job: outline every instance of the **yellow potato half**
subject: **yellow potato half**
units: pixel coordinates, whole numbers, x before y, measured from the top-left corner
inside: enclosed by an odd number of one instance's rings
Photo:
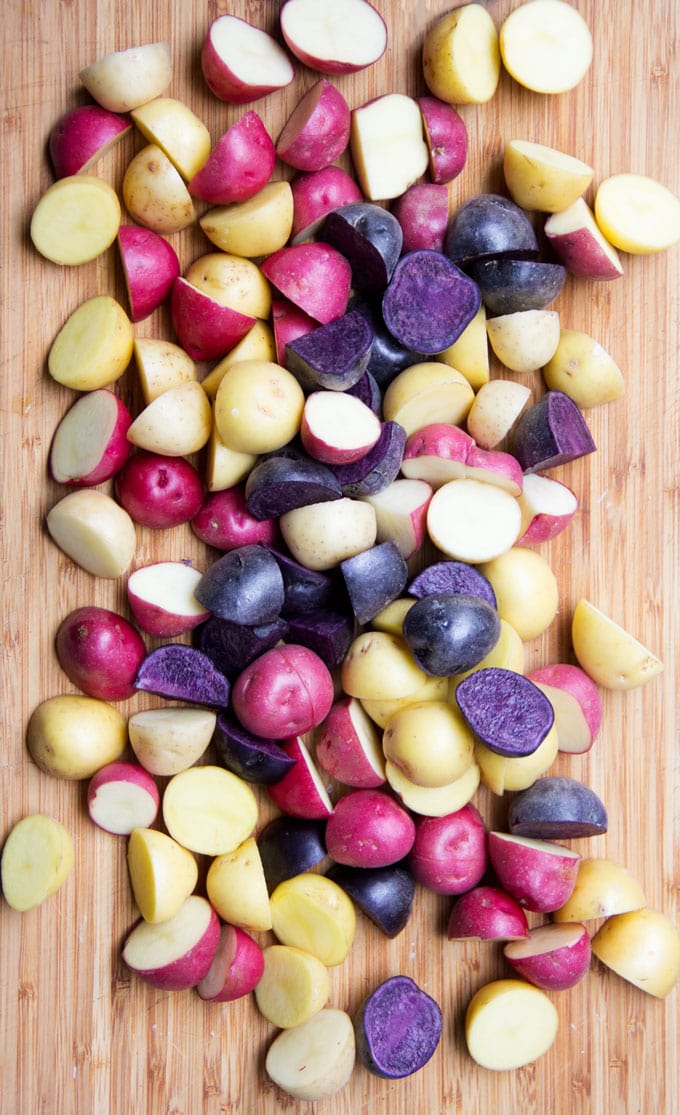
[[[621,626],[587,600],[582,598],[574,609],[571,628],[572,643],[577,660],[586,673],[598,684],[607,689],[622,690],[634,689],[650,681],[663,671],[664,665],[657,657]]]
[[[634,911],[614,915],[607,920],[592,939],[592,953],[604,964],[626,980],[654,997],[663,999],[668,995],[680,977],[680,934],[664,912],[643,908]]]
[[[512,199],[524,209],[546,212],[556,212],[566,209],[585,192],[593,178],[593,168],[573,156],[542,144],[521,140],[512,140],[505,146],[503,167],[505,180]]]
[[[86,300],[71,313],[54,340],[48,355],[48,369],[53,380],[76,391],[90,391],[105,387],[115,382],[125,371],[133,355],[134,337],[132,324],[121,305],[109,295],[98,295]]]
[[[500,77],[501,63],[498,32],[491,16],[481,4],[465,4],[442,17],[427,34],[423,46],[423,74],[430,92],[441,100],[452,104],[485,103],[494,95]]]
[[[622,397],[625,392],[625,382],[620,368],[601,344],[584,332],[568,329],[561,329],[556,349],[543,368],[543,377],[548,389],[561,391],[566,394],[582,409],[604,404]]]
[[[465,1036],[470,1056],[483,1067],[498,1071],[515,1069],[534,1061],[548,1050],[555,1040],[558,1030],[558,1011],[545,992],[521,980],[505,979],[491,982],[478,990],[469,1003],[465,1018]]]
[[[74,867],[74,844],[70,833],[59,821],[47,815],[38,813],[24,817],[13,826],[4,844],[0,866],[2,887],[5,900],[13,909],[23,912],[39,905],[59,889],[68,877]]]
[[[211,208],[199,221],[201,228],[210,241],[222,251],[240,256],[252,258],[266,256],[285,246],[290,236],[293,224],[293,196],[290,183],[286,180],[268,183],[252,197],[243,202]]]
[[[680,199],[662,184],[647,176],[634,174],[618,174],[601,181],[595,196],[594,211],[597,224],[605,237],[614,247],[631,254],[651,254],[667,249],[680,240]]]
[[[93,176],[78,174],[60,179],[51,186],[40,199],[33,213],[30,226],[30,237],[36,249],[47,259],[57,264],[73,266],[91,261],[103,253],[115,240],[121,220],[121,207],[116,193],[104,180]]]

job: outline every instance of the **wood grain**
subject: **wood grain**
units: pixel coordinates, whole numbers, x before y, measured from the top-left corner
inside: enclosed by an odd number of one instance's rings
[[[445,1015],[443,1041],[428,1067],[409,1079],[387,1083],[358,1067],[348,1087],[323,1105],[296,1104],[266,1081],[262,1058],[273,1033],[249,999],[222,1007],[202,1003],[194,993],[163,994],[131,978],[117,958],[121,941],[136,917],[126,874],[124,841],[94,829],[86,815],[84,785],[54,781],[32,765],[24,745],[27,716],[44,697],[73,690],[54,659],[52,643],[58,621],[75,606],[90,602],[125,609],[123,583],[98,582],[69,563],[45,535],[44,514],[62,493],[47,479],[46,458],[54,426],[73,398],[46,375],[46,352],[65,318],[85,297],[108,290],[127,304],[115,252],[79,269],[60,269],[40,259],[27,242],[27,226],[33,207],[52,179],[45,146],[49,129],[62,112],[84,99],[77,77],[80,67],[112,49],[161,38],[172,44],[175,68],[171,93],[190,104],[217,137],[239,113],[212,98],[201,79],[197,53],[209,21],[227,8],[223,3],[109,4],[99,0],[12,0],[4,7],[2,250],[3,659],[0,840],[24,813],[42,810],[61,818],[76,837],[76,870],[62,890],[37,910],[21,915],[0,904],[0,1110],[6,1115],[183,1115],[322,1110],[330,1115],[479,1113],[668,1115],[680,1109],[678,1082],[679,1017],[677,988],[664,1003],[648,997],[597,964],[576,989],[553,996],[561,1017],[558,1040],[541,1060],[515,1073],[492,1073],[474,1066],[465,1051],[461,1019],[474,989],[505,972],[498,947],[449,943],[444,934],[449,901],[419,892],[413,919],[397,940],[387,941],[362,918],[350,960],[331,972],[332,1003],[353,1011],[367,991],[388,974],[407,973],[438,999]],[[559,758],[554,770],[586,780],[603,798],[611,816],[607,837],[574,843],[581,851],[622,861],[643,882],[650,904],[679,922],[680,753],[676,715],[680,534],[678,517],[680,249],[652,257],[625,257],[625,277],[610,285],[570,281],[558,304],[563,324],[593,333],[621,364],[628,387],[623,400],[587,414],[599,452],[559,472],[578,494],[582,509],[571,530],[542,549],[560,578],[560,614],[545,636],[526,647],[528,668],[569,656],[569,619],[577,599],[586,595],[665,659],[666,673],[641,691],[604,694],[604,728],[591,754]],[[580,87],[560,98],[534,96],[504,76],[491,104],[461,109],[470,133],[470,162],[451,188],[452,205],[482,190],[501,190],[500,159],[504,142],[514,137],[538,140],[574,153],[595,167],[595,182],[614,172],[631,170],[652,175],[680,194],[680,82],[677,3],[659,0],[644,9],[634,0],[576,0],[593,31],[596,56]],[[377,0],[391,30],[389,51],[372,69],[337,81],[352,106],[394,89],[423,94],[419,57],[424,32],[452,0]],[[204,562],[207,557],[188,529],[170,535],[141,531],[137,562],[174,557]],[[274,136],[316,74],[301,69],[296,85],[256,106]],[[275,29],[279,3],[237,0],[227,7],[266,29]],[[117,187],[136,141],[132,139],[95,168]],[[208,248],[194,228],[173,238],[184,266]],[[480,792],[476,801],[491,825],[502,824],[506,803]],[[163,335],[170,323],[162,311],[135,327],[138,335]],[[132,369],[119,384],[131,405],[140,403]],[[486,5],[498,24],[516,3],[500,0]],[[124,712],[153,702],[140,696]]]

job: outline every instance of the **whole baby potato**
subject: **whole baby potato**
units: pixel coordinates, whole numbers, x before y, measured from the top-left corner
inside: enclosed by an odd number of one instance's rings
[[[244,360],[228,367],[219,385],[215,399],[215,422],[218,434],[227,446],[240,452],[256,454],[271,452],[283,447],[298,433],[305,401],[302,389],[293,375],[279,364],[264,360]]]
[[[475,740],[472,732],[457,709],[446,701],[426,701],[409,706],[395,713],[387,722],[383,736],[383,748],[386,759],[398,766],[410,781],[421,786],[440,787],[450,783],[462,776],[473,761]]]
[[[66,780],[88,779],[105,765],[121,758],[127,743],[127,732],[125,720],[117,710],[105,701],[87,696],[61,695],[43,701],[32,713],[27,730],[28,749],[36,765],[45,772]]]

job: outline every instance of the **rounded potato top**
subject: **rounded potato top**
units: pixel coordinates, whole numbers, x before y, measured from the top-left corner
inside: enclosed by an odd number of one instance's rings
[[[127,743],[127,732],[125,720],[118,710],[100,699],[76,695],[62,695],[47,699],[37,706],[30,718],[27,730],[27,744],[32,757],[38,767],[46,773],[68,780],[77,780],[89,778],[106,764],[121,758]]]

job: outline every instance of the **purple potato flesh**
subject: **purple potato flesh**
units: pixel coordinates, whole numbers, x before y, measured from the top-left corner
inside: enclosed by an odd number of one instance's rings
[[[253,660],[285,638],[289,627],[284,619],[278,618],[271,623],[257,626],[249,626],[235,623],[212,616],[195,631],[195,646],[212,660],[216,668],[232,680]]]
[[[385,323],[391,334],[404,346],[426,354],[437,354],[452,345],[475,316],[481,305],[480,289],[475,282],[442,253],[429,249],[421,249],[405,254],[398,264],[383,297],[382,310]]]
[[[605,806],[594,791],[577,780],[562,776],[552,776],[538,779],[531,787],[516,794],[510,806],[508,816],[509,831],[514,834],[538,839],[553,840],[588,837],[605,833],[608,827],[608,818]]]
[[[410,607],[403,621],[403,636],[419,666],[428,674],[441,677],[449,677],[473,668],[494,648],[500,635],[500,620],[495,608],[480,597],[458,593],[425,596]]]
[[[428,565],[412,579],[407,590],[409,594],[418,598],[439,594],[455,594],[460,593],[479,597],[495,608],[497,603],[495,593],[489,581],[474,567],[464,562],[452,560],[445,560]]]
[[[358,382],[368,367],[373,337],[371,326],[365,317],[357,311],[349,311],[343,315],[297,338],[286,345],[286,367],[297,379],[304,391],[309,392],[320,389],[333,390],[346,390]]]
[[[358,868],[335,864],[325,873],[344,890],[368,918],[390,938],[396,937],[408,923],[412,909],[415,891],[415,880],[410,871],[401,863],[379,868]]]
[[[217,718],[213,741],[219,762],[226,768],[246,781],[263,785],[270,785],[280,780],[295,764],[295,759],[290,756],[274,741],[255,736],[242,727],[235,717],[227,713],[221,713]]]
[[[135,682],[136,689],[154,693],[166,697],[209,706],[224,707],[229,703],[230,683],[226,676],[219,671],[207,656],[195,648],[184,644],[166,644],[150,652],[141,663]]]
[[[475,259],[510,255],[517,259],[530,259],[538,256],[538,244],[532,223],[526,212],[510,199],[497,194],[480,194],[461,204],[451,216],[445,236],[444,251],[452,260],[462,266]]]
[[[325,829],[325,822],[282,815],[276,817],[265,826],[257,839],[258,847],[268,888],[271,893],[280,882],[299,874],[304,873],[324,860],[327,854],[324,837]]]
[[[393,421],[388,421],[383,423],[379,439],[370,451],[357,461],[347,465],[333,466],[333,473],[340,484],[344,495],[351,498],[359,498],[377,493],[387,487],[398,475],[401,466],[407,436],[404,427]]]
[[[508,757],[519,757],[531,754],[537,749],[554,724],[554,711],[551,702],[540,688],[523,675],[501,667],[488,667],[475,671],[457,685],[455,696],[459,708],[472,731],[490,750]]]
[[[409,1076],[420,1069],[430,1060],[440,1041],[442,1026],[442,1015],[438,1004],[409,977],[398,975],[385,980],[364,1000],[355,1019],[358,1056],[366,1068],[377,1076],[393,1079]]]
[[[504,315],[536,309],[543,309],[556,299],[564,286],[568,272],[561,264],[532,260],[522,260],[510,258],[472,261],[466,270],[478,286],[487,311],[494,315]]]
[[[278,563],[266,548],[257,544],[249,544],[227,552],[210,566],[202,576],[194,592],[197,599],[214,615],[226,620],[250,626],[272,623],[278,618],[284,601],[283,579]]]
[[[313,650],[331,670],[341,664],[349,649],[354,636],[354,620],[351,615],[327,610],[306,613],[298,616],[290,614],[288,619],[289,640]]]
[[[259,520],[275,518],[289,511],[309,504],[342,498],[342,490],[337,479],[327,466],[308,457],[301,452],[282,453],[263,459],[252,469],[246,482],[245,491],[246,506],[249,513]]]
[[[392,336],[385,324],[379,302],[354,295],[349,305],[365,315],[373,328],[373,339],[367,372],[372,376],[383,391],[397,375],[408,367],[423,360],[425,355],[402,345]]]
[[[372,547],[340,562],[340,569],[344,579],[352,609],[359,624],[366,624],[403,591],[408,577],[408,567],[396,543],[390,540]]]
[[[365,292],[380,291],[387,285],[402,252],[403,238],[402,228],[395,216],[382,206],[369,202],[357,201],[338,208],[327,215],[318,238],[334,246],[349,261],[352,272],[352,285],[354,290]]]
[[[549,469],[572,461],[595,451],[596,445],[580,410],[574,401],[565,394],[558,391],[549,391],[536,403],[530,407],[520,416],[514,432],[512,450],[525,473],[532,473]]]

